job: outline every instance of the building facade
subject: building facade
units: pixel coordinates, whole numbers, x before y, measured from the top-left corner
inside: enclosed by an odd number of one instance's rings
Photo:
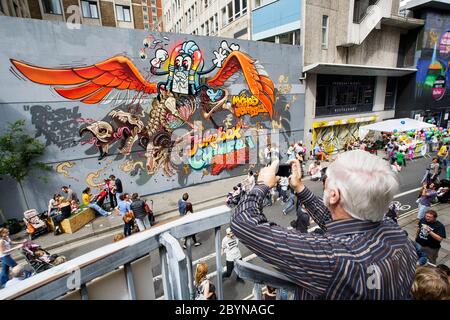
[[[320,143],[329,152],[335,152],[343,148],[345,143],[358,138],[358,129],[361,125],[394,117],[397,99],[398,78],[416,71],[415,67],[398,66],[399,47],[401,35],[424,25],[422,20],[398,16],[399,0],[308,0],[305,5],[304,24],[305,35],[304,56],[305,62],[301,82],[306,82],[305,105],[305,139],[311,150]]]
[[[251,39],[254,40],[262,41],[285,44],[298,45],[302,44],[301,37],[301,27],[302,23],[301,19],[302,13],[302,8],[305,0],[292,1],[286,0],[280,0],[276,1],[270,0],[253,0],[254,3],[251,14],[251,20],[252,30]]]
[[[0,15],[4,15],[8,16],[26,18],[30,18],[30,13],[27,0],[0,0]]]
[[[396,117],[409,117],[436,124],[439,127],[450,128],[449,114],[450,110],[450,1],[433,1],[415,0],[407,3],[403,8],[403,13],[407,16],[423,19],[425,23],[424,27],[418,31],[410,32],[404,37],[402,46],[409,49],[403,55],[403,60],[417,68],[417,73],[402,79],[401,93],[399,97],[396,112]]]
[[[208,36],[218,36],[228,38],[242,39],[247,40],[251,39],[251,28],[250,24],[251,8],[252,1],[244,0],[188,0],[184,1],[178,0],[165,0],[163,4],[165,31],[169,32]]]
[[[17,17],[66,22],[73,24],[83,24],[101,26],[127,28],[144,29],[156,31],[162,31],[163,28],[161,0],[0,0],[0,14]]]

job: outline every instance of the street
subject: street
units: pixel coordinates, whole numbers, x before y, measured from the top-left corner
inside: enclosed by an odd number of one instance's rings
[[[418,189],[426,167],[430,163],[430,158],[419,158],[408,163],[399,175],[400,189],[394,200],[399,202],[400,206],[400,215],[403,215],[417,208],[416,202],[418,194]],[[209,267],[209,275],[214,282],[216,266],[215,262],[214,231],[210,230],[197,234],[197,240],[203,244],[198,247],[192,247],[192,256],[194,264],[201,262],[207,263]],[[69,259],[72,259],[97,248],[112,242],[113,234],[110,233],[93,239],[87,240],[85,244],[69,245],[56,252],[65,256]],[[230,279],[225,279],[223,283],[224,293],[224,298],[241,300],[250,297],[252,293],[253,284],[248,282],[242,283],[235,280],[236,275],[233,273]],[[282,202],[278,201],[272,207],[265,207],[264,212],[269,221],[273,221],[280,225],[289,227],[291,222],[295,217],[293,210],[287,215],[282,215]],[[163,289],[161,279],[161,271],[159,263],[159,256],[157,252],[153,252],[151,258],[153,265],[153,272],[155,287],[156,297],[162,297],[163,293]],[[249,250],[245,246],[240,245],[242,256],[244,260],[248,261],[261,266],[270,267],[257,257]],[[318,196],[322,196],[322,182],[309,181],[307,176],[304,183]],[[214,202],[205,204],[199,210],[213,207],[223,203],[217,200]],[[222,227],[221,232],[223,238],[225,235],[225,230],[228,225]],[[225,266],[225,257],[222,256],[223,266]]]

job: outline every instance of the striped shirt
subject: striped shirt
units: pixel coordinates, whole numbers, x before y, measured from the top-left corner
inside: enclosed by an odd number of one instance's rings
[[[410,299],[410,289],[414,279],[417,257],[412,241],[408,239],[407,234],[396,224],[389,219],[379,222],[375,222],[352,219],[332,221],[330,213],[321,200],[306,188],[297,195],[300,202],[304,205],[311,216],[322,229],[327,231],[323,234],[304,234],[277,225],[268,221],[262,212],[264,196],[270,191],[267,186],[259,184],[239,203],[232,218],[231,228],[239,240],[266,262],[273,265],[298,286],[295,298],[302,299]]]

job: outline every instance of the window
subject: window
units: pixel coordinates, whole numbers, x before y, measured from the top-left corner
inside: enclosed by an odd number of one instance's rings
[[[151,9],[152,13],[156,14],[156,8],[151,7],[153,8]]]
[[[204,0],[204,7],[207,8],[208,6],[208,0]]]
[[[242,14],[245,14],[247,11],[247,0],[242,0]]]
[[[148,8],[145,6],[143,6],[143,11],[146,12],[148,11]]]
[[[151,4],[154,5],[156,5],[156,0],[151,0]]]
[[[149,29],[149,24],[145,23],[144,22],[144,27],[145,29]]]
[[[210,35],[209,22],[207,21],[205,22],[206,36],[209,36]]]
[[[322,19],[322,41],[321,43],[322,49],[327,49],[328,47],[328,16],[324,15]]]
[[[152,16],[152,21],[155,22],[157,21],[157,17],[156,16]]]
[[[234,0],[235,18],[241,17],[240,16],[240,10],[241,12],[240,5],[240,0]]]
[[[222,23],[222,27],[226,26],[227,24],[227,16],[226,7],[223,7],[221,11],[222,15],[221,14]]]
[[[396,99],[397,91],[397,78],[389,77],[387,80],[386,90],[385,99],[385,103],[384,110],[390,110],[395,108]]]
[[[294,33],[292,32],[288,32],[290,33],[284,33],[286,34],[279,35],[279,43],[282,44],[288,44],[292,45],[294,40]]]
[[[217,33],[219,29],[218,15],[217,12],[214,16],[215,24],[215,32]]]
[[[122,21],[131,22],[131,16],[130,7],[128,6],[116,5],[116,9],[117,19],[118,21]]]
[[[261,40],[261,41],[273,43],[277,42],[275,40],[275,36],[273,36],[268,38],[262,39]]]
[[[228,23],[231,23],[233,20],[233,3],[231,2],[227,4],[228,19]]]
[[[144,14],[143,18],[145,19],[143,20],[148,20],[148,15],[146,14]]]
[[[45,13],[50,14],[56,14],[61,15],[62,13],[61,5],[59,0],[42,0],[43,9]]]

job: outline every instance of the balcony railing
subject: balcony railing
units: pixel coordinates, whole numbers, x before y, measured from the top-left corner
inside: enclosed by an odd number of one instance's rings
[[[19,282],[13,287],[0,290],[0,299],[19,299],[34,300],[69,299],[155,299],[155,291],[152,272],[150,265],[150,254],[159,249],[159,254],[164,294],[164,299],[187,300],[193,298],[193,280],[191,244],[188,240],[186,254],[180,246],[179,239],[204,231],[213,229],[215,233],[215,244],[217,273],[216,280],[216,292],[218,299],[223,299],[221,247],[221,237],[220,230],[222,226],[230,222],[231,212],[227,206],[221,206],[183,217],[167,224],[141,232],[93,251]]]

